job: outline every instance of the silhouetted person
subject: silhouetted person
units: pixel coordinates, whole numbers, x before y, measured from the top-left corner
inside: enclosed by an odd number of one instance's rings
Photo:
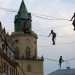
[[[54,46],[55,44],[56,34],[52,29],[51,32],[48,37],[52,34],[52,40]]]
[[[60,56],[59,61],[60,69],[61,67],[62,62],[64,62],[64,59],[63,61],[62,56]]]
[[[74,29],[75,31],[75,12],[70,21],[72,21],[72,19],[74,19],[72,25],[73,23]]]

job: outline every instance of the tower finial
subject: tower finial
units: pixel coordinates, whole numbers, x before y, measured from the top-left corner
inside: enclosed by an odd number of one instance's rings
[[[22,0],[20,7],[18,12],[22,13],[26,13],[27,11],[27,9],[25,5],[24,0]]]

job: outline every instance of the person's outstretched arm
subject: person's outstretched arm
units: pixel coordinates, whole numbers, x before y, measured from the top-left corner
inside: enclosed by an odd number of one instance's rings
[[[52,34],[50,33],[48,37]]]
[[[70,21],[72,21],[72,20],[74,16],[75,15],[73,15]]]

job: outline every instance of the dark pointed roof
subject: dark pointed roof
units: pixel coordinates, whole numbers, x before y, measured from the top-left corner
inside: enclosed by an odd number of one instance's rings
[[[15,31],[18,32],[23,31],[23,26],[24,28],[25,21],[30,23],[27,24],[30,26],[30,28],[30,32],[31,30],[31,26],[29,25],[31,25],[31,13],[28,13],[27,9],[25,5],[24,0],[22,0],[18,13],[15,17],[14,24],[15,22]]]
[[[18,12],[23,13],[27,12],[26,13],[28,12],[24,2],[24,0],[22,0],[20,7]]]

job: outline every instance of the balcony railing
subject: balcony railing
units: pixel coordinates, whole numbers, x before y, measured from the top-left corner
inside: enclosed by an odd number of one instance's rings
[[[42,55],[42,57],[32,56],[27,56],[29,55],[26,56],[22,54],[18,55],[15,55],[15,59],[18,60],[44,60],[43,57]]]

